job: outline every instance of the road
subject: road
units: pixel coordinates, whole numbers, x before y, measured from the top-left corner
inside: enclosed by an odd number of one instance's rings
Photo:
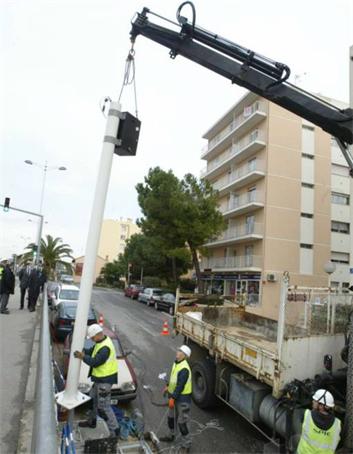
[[[183,343],[183,337],[161,336],[163,322],[167,320],[170,331],[173,318],[166,313],[157,311],[153,308],[126,297],[114,290],[94,289],[92,299],[93,305],[98,312],[103,315],[107,324],[116,325],[119,335],[126,350],[132,351],[130,358],[138,377],[139,385],[139,393],[134,405],[140,409],[144,415],[146,430],[153,430],[160,436],[166,433],[167,426],[165,417],[166,407],[155,406],[152,402],[162,403],[162,391],[164,384],[157,376],[162,372],[168,372],[175,357],[176,348]],[[191,430],[193,437],[192,453],[261,453],[268,450],[267,444],[260,434],[243,419],[225,405],[221,404],[211,411],[200,410],[196,405],[192,405],[192,415]],[[176,452],[175,447],[164,443],[165,452]]]

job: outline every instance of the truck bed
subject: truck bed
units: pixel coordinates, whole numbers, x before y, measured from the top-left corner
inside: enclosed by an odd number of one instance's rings
[[[272,393],[275,398],[279,398],[285,385],[295,379],[303,380],[323,371],[323,358],[325,354],[331,354],[335,359],[336,368],[343,367],[344,363],[340,360],[340,351],[344,344],[343,334],[326,334],[285,336],[281,344],[281,358],[279,358],[277,343],[277,329],[278,325],[276,321],[264,318],[235,307],[200,307],[194,308],[180,307],[176,315],[176,331],[207,350],[216,361],[226,361],[246,372],[272,387]],[[303,368],[303,358],[305,358],[305,365]]]

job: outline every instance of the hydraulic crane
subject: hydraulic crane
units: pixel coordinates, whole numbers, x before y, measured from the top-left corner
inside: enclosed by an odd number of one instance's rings
[[[320,127],[335,138],[350,168],[350,174],[353,178],[353,158],[348,146],[353,143],[353,112],[351,108],[341,109],[312,94],[289,83],[290,69],[287,65],[275,61],[256,53],[203,28],[196,26],[196,11],[192,2],[186,1],[180,5],[177,11],[177,23],[172,23],[180,28],[179,32],[169,29],[153,23],[148,19],[148,14],[156,16],[165,20],[170,23],[171,21],[151,12],[147,7],[143,8],[142,12],[137,14],[132,22],[131,39],[133,43],[138,35],[142,35],[170,49],[170,57],[174,59],[178,55],[185,57],[231,80],[232,83],[242,86]],[[193,15],[190,23],[186,17],[181,16],[181,10],[186,5],[190,5]]]

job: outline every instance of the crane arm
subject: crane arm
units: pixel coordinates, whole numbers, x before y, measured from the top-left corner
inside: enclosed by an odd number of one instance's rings
[[[326,132],[335,137],[345,157],[353,175],[353,159],[347,144],[353,144],[353,109],[341,109],[287,82],[291,70],[287,65],[272,60],[195,25],[195,10],[191,2],[185,2],[179,7],[177,15],[178,24],[173,24],[181,28],[176,31],[151,22],[147,14],[154,14],[147,8],[143,8],[142,12],[137,14],[132,22],[131,37],[133,42],[139,34],[169,48],[171,59],[180,55],[205,67],[227,78],[233,83],[240,85],[322,128]],[[180,15],[181,8],[186,4],[192,5],[194,14],[192,23]]]

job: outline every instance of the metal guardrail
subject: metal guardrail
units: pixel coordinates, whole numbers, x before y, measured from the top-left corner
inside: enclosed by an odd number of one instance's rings
[[[54,380],[49,325],[48,312],[47,289],[45,284],[43,292],[43,302],[41,320],[41,329],[37,370],[35,394],[36,401],[31,449],[31,453],[40,454],[47,453],[54,454],[59,452],[57,433],[56,407],[54,393]]]

